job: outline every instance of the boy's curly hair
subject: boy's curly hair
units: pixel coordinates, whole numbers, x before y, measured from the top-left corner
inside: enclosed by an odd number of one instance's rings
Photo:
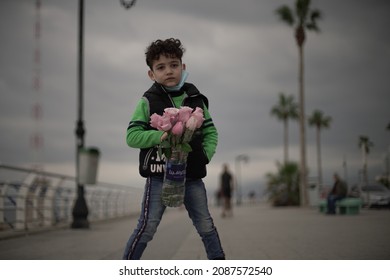
[[[178,39],[171,38],[164,40],[165,41],[159,39],[151,43],[147,48],[145,53],[146,57],[146,64],[152,69],[153,65],[153,61],[159,59],[160,55],[164,55],[168,57],[174,58],[178,58],[181,61],[183,54],[185,51],[184,47],[182,45],[181,41]]]

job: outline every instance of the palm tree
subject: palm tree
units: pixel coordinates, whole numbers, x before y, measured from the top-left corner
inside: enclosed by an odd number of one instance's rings
[[[304,61],[303,48],[306,37],[305,30],[314,31],[319,31],[317,24],[317,20],[321,19],[321,12],[316,9],[310,9],[310,0],[296,0],[294,12],[289,6],[283,5],[276,10],[276,13],[282,21],[293,27],[295,31],[295,37],[299,52],[299,113],[300,135],[300,148],[301,152],[300,167],[301,177],[300,175],[301,199],[301,206],[307,205],[307,180],[306,157],[305,123],[304,89]]]
[[[359,148],[361,148],[362,152],[363,170],[363,183],[368,185],[367,158],[370,151],[370,148],[374,146],[374,145],[367,136],[360,136],[359,139]]]
[[[289,162],[282,164],[278,162],[277,165],[277,169],[278,169],[276,173],[266,173],[267,187],[267,192],[269,195],[269,199],[275,207],[276,206],[299,205],[299,165],[295,162]]]
[[[298,117],[298,106],[295,102],[293,96],[286,96],[282,93],[279,93],[279,101],[276,105],[272,107],[271,111],[271,115],[275,116],[284,123],[284,161],[285,165],[287,163],[289,159],[288,154],[288,123],[289,119],[297,119]]]
[[[322,174],[321,153],[321,143],[320,139],[321,129],[328,128],[329,128],[332,118],[328,116],[325,116],[322,111],[318,110],[315,110],[309,118],[308,120],[309,126],[311,126],[316,127],[317,131],[316,132],[317,152],[318,172],[318,184],[321,189],[322,187]]]

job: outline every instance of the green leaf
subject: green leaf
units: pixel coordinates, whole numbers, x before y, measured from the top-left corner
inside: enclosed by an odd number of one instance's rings
[[[164,140],[164,141],[160,143],[160,146],[163,148],[170,148],[171,146],[169,141],[168,140]]]
[[[171,149],[169,148],[164,148],[164,153],[166,157],[166,158],[170,158],[171,154]]]
[[[192,150],[191,146],[187,143],[182,143],[181,146],[181,150],[187,153],[191,152]]]

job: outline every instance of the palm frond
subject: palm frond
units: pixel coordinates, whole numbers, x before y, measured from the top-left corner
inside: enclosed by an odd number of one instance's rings
[[[298,17],[299,25],[304,26],[307,19],[308,13],[309,12],[310,0],[297,0],[296,3],[296,13]]]
[[[296,119],[298,118],[298,105],[294,100],[294,96],[290,95],[291,96],[287,96],[283,93],[279,93],[279,100],[277,104],[272,107],[270,112],[272,116],[276,116],[279,120]]]
[[[321,11],[317,9],[313,9],[311,12],[310,18],[313,22],[317,22],[316,21],[323,18],[322,12]]]
[[[295,21],[294,16],[290,7],[284,5],[280,7],[274,12],[280,17],[281,20],[285,22],[289,25],[291,26],[294,25]]]
[[[320,32],[320,30],[317,24],[317,20],[321,19],[322,17],[322,15],[320,11],[316,9],[312,11],[310,17],[310,21],[306,24],[306,28],[309,30],[314,30],[312,31]]]
[[[308,122],[310,126],[314,126],[318,128],[319,129],[325,128],[329,128],[332,118],[329,116],[325,116],[323,112],[319,110],[315,110],[310,117],[309,116]]]
[[[371,149],[374,145],[374,143],[368,138],[370,137],[364,136],[360,136],[359,139],[359,147],[364,149],[367,154],[370,152],[370,147]]]

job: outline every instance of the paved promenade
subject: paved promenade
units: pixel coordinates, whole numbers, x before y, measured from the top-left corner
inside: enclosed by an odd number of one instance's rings
[[[220,208],[211,208],[215,223],[218,229],[225,252],[228,259],[291,260],[341,260],[345,259],[356,260],[362,259],[367,260],[390,259],[390,210],[386,209],[378,210],[363,209],[359,215],[351,216],[328,216],[321,214],[314,208],[273,208],[266,204],[254,204],[234,208],[234,217],[224,219],[220,217]],[[60,229],[38,233],[20,237],[0,239],[0,259],[17,260],[27,260],[31,259],[46,260],[111,260],[120,259],[126,242],[137,222],[137,216],[124,219],[95,223],[87,230]],[[181,259],[185,260],[198,259],[207,259],[200,239],[190,221],[185,210],[179,209],[168,209],[153,240],[149,244],[142,259],[149,260],[163,259],[170,260]]]

